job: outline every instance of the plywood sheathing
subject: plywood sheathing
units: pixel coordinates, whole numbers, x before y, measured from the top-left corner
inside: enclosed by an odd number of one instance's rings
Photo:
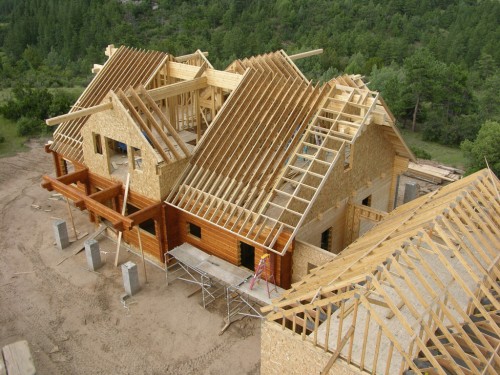
[[[131,174],[130,189],[155,200],[161,200],[160,182],[158,165],[162,160],[160,156],[146,139],[120,100],[114,93],[110,91],[109,96],[113,103],[113,109],[94,114],[82,128],[82,149],[85,163],[92,172],[113,180],[123,182],[125,174],[119,175],[110,161],[111,151],[107,144],[106,139],[114,140],[128,146],[128,152],[120,159],[124,169]],[[130,148],[141,149],[141,168],[134,168],[133,153]],[[101,137],[102,154],[95,153],[94,140],[96,136]]]
[[[292,334],[290,331],[282,329],[277,325],[263,320],[261,327],[261,360],[260,375],[277,375],[288,374],[292,375],[315,374],[320,374],[330,359],[331,354],[313,345],[308,341],[304,341],[297,335]],[[332,375],[358,375],[362,373],[357,369],[342,362],[336,362],[327,374]]]
[[[267,318],[329,352],[335,352],[341,342],[348,342],[340,351],[340,358],[362,370],[380,373],[399,373],[408,368],[420,375],[433,368],[440,374],[446,368],[459,373],[464,362],[473,373],[499,373],[498,338],[500,331],[496,314],[500,307],[498,282],[500,275],[498,250],[500,246],[500,203],[495,196],[495,188],[500,185],[498,179],[484,170],[400,207],[391,213],[371,231],[356,241],[332,261],[315,269],[262,311],[269,312]],[[427,368],[419,367],[415,363],[427,363]],[[477,324],[487,330],[479,331]],[[413,362],[418,355],[421,362]]]
[[[70,112],[77,111],[81,109],[91,107],[101,103],[110,90],[126,89],[130,86],[135,86],[138,84],[147,85],[157,72],[166,62],[168,55],[162,52],[139,50],[122,46],[108,59],[102,68],[82,94],[72,108]],[[79,162],[83,162],[83,152],[81,148],[82,142],[81,130],[89,117],[87,116],[60,124],[54,134],[54,142],[51,146],[51,149],[68,158]]]
[[[307,275],[310,270],[322,265],[335,258],[336,255],[318,247],[302,241],[296,240],[294,243],[293,259],[292,264],[292,283],[299,282],[301,278]]]

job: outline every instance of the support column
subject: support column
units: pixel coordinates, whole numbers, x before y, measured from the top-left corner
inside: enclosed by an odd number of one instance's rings
[[[140,285],[139,281],[137,265],[134,263],[129,261],[121,265],[123,281],[125,290],[128,295],[131,296],[137,293],[140,289]]]
[[[100,251],[100,249],[98,241],[94,239],[91,239],[84,242],[87,262],[90,270],[95,271],[102,266]]]
[[[63,249],[70,245],[69,239],[66,222],[63,220],[56,220],[53,224],[54,235],[56,242],[58,248],[62,250]]]

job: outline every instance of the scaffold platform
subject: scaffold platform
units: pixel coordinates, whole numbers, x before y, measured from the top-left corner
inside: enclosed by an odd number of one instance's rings
[[[225,296],[227,307],[226,325],[221,329],[221,335],[238,316],[246,316],[258,318],[264,318],[258,307],[270,304],[272,299],[277,298],[284,290],[278,287],[270,289],[270,295],[265,281],[256,284],[250,290],[250,281],[254,273],[242,267],[236,266],[222,259],[206,253],[190,244],[184,243],[168,252],[165,269],[167,285],[177,280],[195,284],[200,286],[202,294],[202,304],[204,308],[221,296]]]

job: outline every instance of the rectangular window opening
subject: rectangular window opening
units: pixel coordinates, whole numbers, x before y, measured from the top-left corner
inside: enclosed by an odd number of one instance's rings
[[[201,239],[201,227],[192,223],[188,223],[188,230],[189,234],[200,239]]]
[[[255,258],[254,260],[255,252],[255,247],[251,245],[247,244],[243,242],[240,242],[240,252],[241,266],[242,266],[252,271],[255,271]]]
[[[142,164],[143,162],[142,157],[142,153],[141,149],[135,148],[136,147],[131,147],[132,153],[132,164],[133,170],[143,171],[142,170]]]
[[[140,229],[141,229],[153,235],[154,236],[156,236],[155,222],[153,219],[149,219],[139,224]]]
[[[96,154],[100,154],[101,155],[103,154],[102,145],[101,135],[96,133],[91,133],[93,134],[94,144],[94,150]]]
[[[321,233],[321,245],[320,247],[325,250],[330,251],[331,239],[331,229],[333,228],[330,228]]]
[[[350,169],[351,168],[352,156],[351,144],[347,143],[345,143],[344,152],[344,169],[345,171]]]

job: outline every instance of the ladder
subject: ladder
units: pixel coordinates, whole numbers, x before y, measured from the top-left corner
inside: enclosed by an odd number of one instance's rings
[[[275,280],[274,275],[271,271],[270,264],[270,258],[269,254],[262,255],[254,275],[251,280],[250,285],[250,290],[252,290],[256,282],[258,283],[261,278],[264,271],[266,271],[266,285],[267,289],[268,297],[271,298],[271,292],[269,288],[270,281],[274,288],[273,288],[277,293],[277,287],[275,284]]]

